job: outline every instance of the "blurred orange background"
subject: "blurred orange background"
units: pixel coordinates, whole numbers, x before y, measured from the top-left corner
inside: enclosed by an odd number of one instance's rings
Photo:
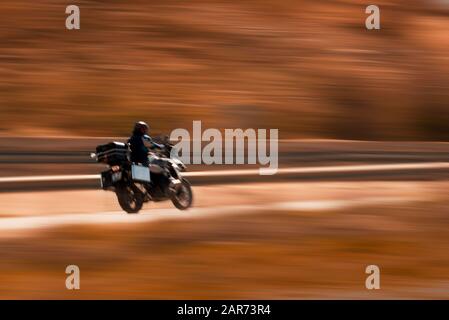
[[[331,138],[354,139],[448,140],[449,64],[449,1],[412,0],[376,1],[381,10],[381,30],[368,31],[365,27],[365,9],[370,3],[349,0],[333,1],[235,1],[180,1],[176,0],[134,1],[108,1],[2,0],[0,4],[0,135],[127,135],[134,120],[141,119],[150,121],[155,131],[164,132],[180,127],[190,128],[193,120],[202,120],[207,127],[228,128],[241,127],[264,128],[279,128],[281,138]],[[65,7],[71,4],[79,5],[81,12],[81,29],[69,31],[65,27]]]
[[[353,0],[224,0],[192,1],[170,0],[38,0],[1,0],[0,7],[0,299],[89,299],[93,298],[274,299],[334,298],[379,299],[447,299],[449,290],[449,196],[449,143],[439,143],[449,139],[449,0],[378,0],[374,3]],[[114,193],[101,191],[99,174],[105,167],[89,157],[96,146],[129,134],[136,119],[150,122],[152,136],[179,128],[192,129],[192,120],[202,120],[202,128],[279,128],[279,162],[281,170],[309,167],[316,173],[279,174],[262,179],[259,175],[238,177],[233,170],[247,169],[246,165],[228,166],[189,165],[189,171],[200,171],[203,180],[192,180],[195,207],[186,212],[177,211],[170,202],[149,203],[139,215],[127,215],[121,210]],[[382,290],[365,290],[366,266],[375,264],[381,267]],[[67,264],[81,267],[81,291],[69,291],[65,285]],[[66,6],[76,4],[81,10],[81,30],[66,30]],[[381,10],[381,30],[367,30],[365,8],[375,3]],[[221,177],[208,176],[208,170],[223,170]],[[330,140],[290,140],[286,139],[321,138]]]

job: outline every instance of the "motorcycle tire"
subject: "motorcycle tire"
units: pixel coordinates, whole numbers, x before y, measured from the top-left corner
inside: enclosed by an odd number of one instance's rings
[[[182,179],[182,183],[181,184],[175,191],[170,194],[170,198],[175,207],[180,210],[186,210],[191,207],[191,206],[193,202],[193,193],[189,181],[185,179]]]
[[[138,213],[141,209],[143,205],[144,201],[144,196],[138,189],[138,188],[127,185],[121,184],[116,187],[116,193],[119,204],[122,209],[129,214],[134,214]]]

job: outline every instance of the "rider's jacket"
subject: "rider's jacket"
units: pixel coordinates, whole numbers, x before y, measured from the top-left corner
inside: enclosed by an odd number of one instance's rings
[[[157,147],[162,148],[164,146],[154,142],[150,136],[143,134],[139,132],[133,132],[133,134],[128,140],[128,144],[130,145],[131,153],[131,161],[136,163],[140,163],[148,166],[149,164],[148,154],[149,150],[145,144],[145,142],[149,143],[151,148]]]
[[[148,165],[149,164],[148,155],[149,149],[145,146],[144,139],[144,135],[139,132],[133,132],[133,134],[128,140],[128,144],[130,145],[131,153],[131,161],[136,163],[140,163],[144,165]]]

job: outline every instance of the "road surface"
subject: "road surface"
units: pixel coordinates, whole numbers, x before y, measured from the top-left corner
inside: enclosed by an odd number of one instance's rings
[[[127,215],[120,210],[112,193],[88,190],[1,193],[0,245],[2,256],[0,263],[0,298],[123,298],[127,299],[164,298],[282,299],[309,298],[448,298],[449,259],[448,254],[449,200],[446,192],[449,185],[448,181],[374,181],[348,182],[291,182],[204,186],[194,187],[196,207],[186,212],[175,210],[170,203],[148,204],[140,215]],[[365,267],[371,264],[380,266],[382,273],[382,290],[374,292],[365,290]],[[81,268],[81,290],[74,292],[65,289],[65,266],[76,264]]]
[[[97,163],[59,163],[60,168],[74,166],[79,169],[69,172],[48,169],[56,163],[41,159],[35,163],[10,164],[8,173],[0,177],[0,251],[0,298],[18,298],[87,299],[91,298],[160,299],[258,299],[357,298],[366,299],[399,298],[448,298],[449,286],[449,237],[447,231],[449,226],[448,167],[446,144],[417,144],[401,145],[378,143],[343,142],[337,143],[322,142],[317,144],[299,143],[303,157],[311,148],[328,146],[336,152],[331,156],[321,152],[311,154],[308,163],[296,154],[284,162],[279,175],[264,178],[256,175],[257,169],[244,166],[225,168],[196,167],[191,173],[194,193],[194,207],[185,213],[174,209],[170,202],[149,203],[139,215],[128,215],[120,210],[114,194],[75,182],[96,183]],[[70,291],[65,288],[65,267],[72,264],[79,265],[81,272],[81,291]],[[381,290],[369,291],[365,289],[365,268],[373,263],[381,268]],[[294,142],[288,148],[300,148]],[[348,159],[336,159],[347,155]]]

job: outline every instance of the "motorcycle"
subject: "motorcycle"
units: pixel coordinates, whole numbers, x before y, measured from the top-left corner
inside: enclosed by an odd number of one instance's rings
[[[193,200],[193,194],[190,182],[182,176],[182,172],[186,171],[186,166],[178,159],[169,157],[173,146],[166,140],[162,142],[163,148],[150,152],[149,157],[150,163],[150,167],[142,165],[138,163],[132,163],[130,159],[131,152],[128,144],[119,142],[111,142],[107,144],[97,146],[96,152],[91,155],[99,163],[107,164],[108,170],[101,172],[101,186],[103,190],[111,191],[115,192],[120,206],[126,212],[130,214],[138,213],[141,209],[144,203],[152,201],[157,202],[167,200],[171,200],[175,207],[181,210],[185,210],[191,207]],[[154,171],[149,168],[155,168]]]

